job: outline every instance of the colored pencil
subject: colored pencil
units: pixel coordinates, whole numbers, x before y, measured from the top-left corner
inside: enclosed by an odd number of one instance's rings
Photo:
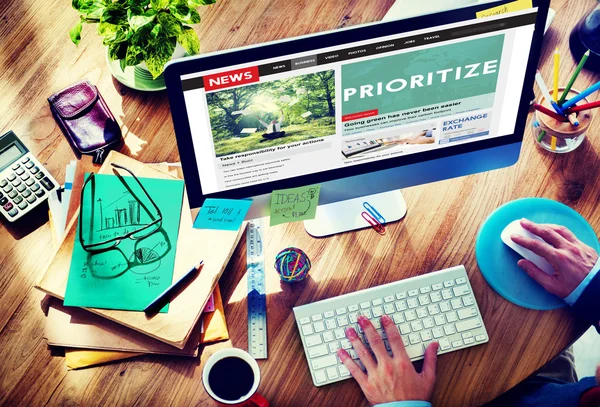
[[[554,58],[554,65],[553,96],[552,94],[554,102],[558,102],[558,88],[559,76],[560,54],[558,48],[555,49]]]
[[[578,127],[580,123],[579,122],[577,119],[576,113],[572,113],[567,116],[569,121],[572,125]]]
[[[554,151],[556,150],[557,138],[553,136],[551,138],[551,150]]]
[[[556,113],[542,105],[536,103],[533,105],[536,110],[549,116],[555,119],[555,120],[563,122],[567,121],[569,120],[565,117]]]
[[[571,108],[569,108],[567,113],[569,114],[598,107],[600,107],[600,101],[596,101],[594,102],[588,103],[580,105],[575,106]]]
[[[539,70],[536,73],[535,78],[538,85],[538,86],[542,92],[542,94],[547,101],[549,101],[556,112],[557,114],[564,115],[564,113],[560,107],[554,102],[544,81]]]
[[[544,130],[542,130],[537,140],[540,144],[542,140],[546,134],[546,131]]]
[[[199,264],[191,269],[178,280],[165,290],[143,310],[147,314],[153,314],[157,313],[168,303],[174,300],[174,299],[184,287],[187,284],[198,275],[203,266],[203,260]]]
[[[560,105],[564,102],[576,79],[580,73],[584,66],[590,54],[590,50],[588,50],[582,57],[576,69],[566,87],[561,97],[558,102],[559,106]]]
[[[579,94],[570,99],[565,102],[562,106],[563,109],[567,109],[576,105],[576,103],[590,95],[600,89],[600,82],[598,82],[593,85]]]

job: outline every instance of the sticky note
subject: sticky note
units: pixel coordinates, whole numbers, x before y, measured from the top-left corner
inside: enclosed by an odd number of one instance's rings
[[[194,223],[194,227],[198,229],[233,230],[238,230],[242,223],[252,203],[252,200],[213,199],[208,197],[205,201]]]
[[[513,2],[481,11],[476,13],[477,18],[483,18],[513,12],[527,9],[532,8],[532,0],[518,0]]]
[[[311,185],[302,187],[272,191],[270,209],[270,225],[272,226],[284,223],[305,220],[314,219],[319,199],[321,185]]]

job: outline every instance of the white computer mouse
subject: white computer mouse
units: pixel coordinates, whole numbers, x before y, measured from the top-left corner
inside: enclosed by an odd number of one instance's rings
[[[531,261],[547,274],[553,275],[555,271],[550,263],[546,259],[519,245],[512,241],[510,237],[512,235],[518,235],[536,240],[543,241],[543,239],[538,236],[533,234],[522,227],[519,220],[515,220],[505,227],[501,234],[501,238],[504,243],[524,258]]]

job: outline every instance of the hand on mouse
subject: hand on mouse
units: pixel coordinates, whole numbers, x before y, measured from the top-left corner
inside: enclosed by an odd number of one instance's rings
[[[598,255],[595,250],[582,242],[566,227],[552,224],[537,224],[524,218],[520,223],[523,228],[542,238],[544,242],[512,234],[511,239],[516,243],[544,258],[551,264],[555,271],[554,275],[549,275],[545,273],[531,261],[523,259],[518,261],[518,265],[532,278],[549,292],[561,298],[569,296],[585,278],[595,265],[598,259]]]
[[[363,316],[358,316],[358,322],[365,334],[375,357],[375,359],[362,342],[353,328],[347,328],[346,334],[359,358],[364,365],[368,373],[364,373],[344,349],[339,349],[337,353],[341,360],[358,383],[370,404],[374,405],[389,402],[411,400],[430,401],[435,383],[438,343],[434,342],[427,347],[421,374],[416,372],[408,356],[398,329],[390,317],[384,314],[381,318],[381,323],[386,333],[393,355],[389,355],[381,337],[367,318]]]

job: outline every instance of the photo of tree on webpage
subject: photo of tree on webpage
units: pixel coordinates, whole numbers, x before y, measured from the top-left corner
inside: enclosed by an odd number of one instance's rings
[[[215,153],[218,157],[329,136],[336,135],[335,114],[335,70],[327,70],[319,72],[208,93],[206,95]]]

